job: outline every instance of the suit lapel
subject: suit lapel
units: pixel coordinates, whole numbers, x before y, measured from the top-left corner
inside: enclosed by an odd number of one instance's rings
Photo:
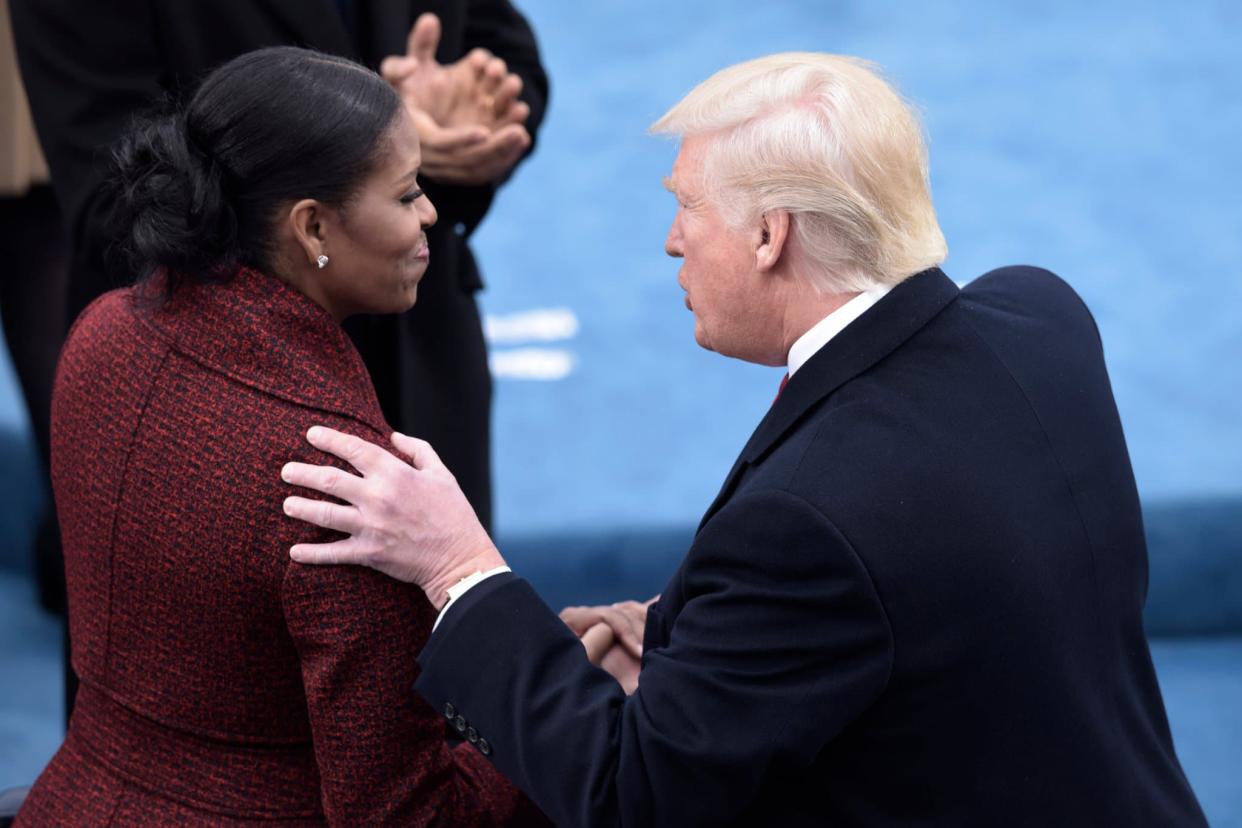
[[[932,268],[908,278],[860,317],[844,329],[799,369],[756,428],[726,477],[721,489],[699,524],[699,530],[732,495],[745,469],[756,463],[817,404],[847,382],[870,368],[899,347],[932,319],[959,294],[958,287],[938,268]]]

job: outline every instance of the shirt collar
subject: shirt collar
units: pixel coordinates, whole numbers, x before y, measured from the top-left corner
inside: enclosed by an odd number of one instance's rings
[[[791,377],[803,365],[833,338],[880,300],[892,289],[892,285],[881,285],[858,294],[817,323],[796,340],[791,347],[788,355],[787,375]]]

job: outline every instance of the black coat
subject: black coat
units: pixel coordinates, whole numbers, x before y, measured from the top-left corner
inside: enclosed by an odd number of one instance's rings
[[[272,45],[299,45],[349,57],[376,68],[385,56],[404,53],[407,35],[419,13],[434,11],[444,26],[437,58],[449,63],[476,47],[488,48],[524,81],[523,99],[532,106],[528,127],[533,135],[544,114],[548,88],[533,34],[522,16],[505,0],[355,0],[352,32],[333,0],[13,0],[12,15],[21,66],[37,127],[74,243],[70,296],[70,320],[95,297],[127,280],[128,274],[109,274],[105,266],[109,208],[100,185],[107,170],[108,148],[122,134],[132,117],[165,96],[185,98],[209,70],[245,52]],[[347,325],[368,366],[387,420],[396,428],[432,441],[486,522],[490,515],[489,431],[491,386],[478,312],[472,293],[482,284],[466,240],[488,210],[495,188],[444,186],[426,180],[425,187],[441,217],[428,236],[433,254],[414,309],[404,315],[359,318]]]
[[[1148,570],[1139,501],[1094,322],[1075,292],[1045,270],[1010,268],[991,273],[961,291],[938,269],[914,275],[838,335],[799,370],[747,443],[679,568],[648,617],[639,689],[631,696],[586,662],[581,646],[517,575],[496,576],[473,588],[451,608],[421,655],[418,692],[475,730],[498,767],[561,825],[1000,826],[1204,826],[1204,819],[1177,761],[1142,625]]]

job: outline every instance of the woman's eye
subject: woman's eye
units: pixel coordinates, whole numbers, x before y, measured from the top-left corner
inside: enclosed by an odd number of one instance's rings
[[[424,194],[422,190],[415,190],[401,197],[400,201],[404,204],[411,204]]]

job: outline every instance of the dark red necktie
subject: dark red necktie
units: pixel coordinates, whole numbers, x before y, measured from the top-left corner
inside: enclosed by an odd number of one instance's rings
[[[773,406],[779,398],[785,389],[788,383],[790,378],[788,372],[782,379],[778,389],[778,391],[773,401]]]

